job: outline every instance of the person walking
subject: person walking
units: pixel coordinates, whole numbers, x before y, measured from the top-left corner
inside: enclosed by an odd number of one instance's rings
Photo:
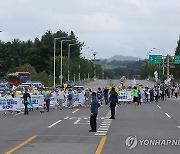
[[[138,101],[138,91],[136,86],[134,86],[133,97],[133,101],[135,105],[135,107],[137,107]]]
[[[116,103],[118,103],[118,95],[116,91],[115,93],[115,89],[116,88],[112,87],[111,91],[109,95],[110,95],[109,99],[111,112],[111,117],[108,119],[115,119],[115,111]]]
[[[108,91],[109,91],[107,87],[105,87],[105,89],[103,91],[104,95],[105,105],[108,105]]]
[[[92,97],[91,104],[91,109],[90,122],[91,130],[88,131],[90,132],[96,132],[97,126],[96,120],[98,112],[98,102],[96,98],[96,93],[94,92],[92,92],[91,97]]]
[[[29,94],[27,89],[25,89],[25,93],[23,94],[24,104],[25,108],[24,113],[25,115],[29,114],[28,111],[28,106],[27,108],[28,104],[28,98],[30,100],[31,99],[31,95]]]
[[[46,107],[47,112],[49,112],[50,105],[50,101],[51,93],[48,88],[45,93],[45,97]]]
[[[57,96],[58,100],[58,105],[60,109],[61,110],[62,110],[63,102],[65,101],[66,97],[63,87],[60,87],[60,89]]]

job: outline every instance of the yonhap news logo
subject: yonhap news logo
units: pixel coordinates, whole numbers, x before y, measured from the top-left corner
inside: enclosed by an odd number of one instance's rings
[[[136,147],[137,145],[144,146],[165,146],[169,145],[174,146],[180,146],[180,139],[140,139],[138,140],[137,136],[133,135],[135,136],[130,136],[126,138],[125,143],[125,144],[127,148],[128,149],[132,149]]]
[[[136,147],[138,143],[137,137],[135,136],[130,136],[128,137],[127,137],[125,142],[128,149],[132,149]]]

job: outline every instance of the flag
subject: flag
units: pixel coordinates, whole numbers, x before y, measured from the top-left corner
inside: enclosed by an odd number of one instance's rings
[[[134,85],[136,85],[137,84],[135,79],[135,77],[133,81]]]
[[[156,71],[155,70],[154,75],[156,82],[158,81],[158,72]]]

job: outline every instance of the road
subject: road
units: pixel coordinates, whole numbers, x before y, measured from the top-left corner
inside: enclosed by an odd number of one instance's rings
[[[140,145],[139,140],[148,140],[152,139],[163,140],[171,140],[180,139],[180,119],[179,121],[180,114],[179,110],[180,106],[180,99],[172,98],[164,102],[160,101],[157,103],[147,103],[135,108],[133,104],[124,104],[124,103],[116,108],[116,120],[109,120],[110,113],[108,106],[104,105],[100,107],[97,121],[98,129],[97,133],[88,133],[89,128],[90,130],[89,121],[90,108],[85,108],[65,109],[61,111],[60,110],[52,109],[48,112],[42,114],[38,111],[34,111],[27,115],[20,114],[18,115],[9,115],[4,116],[1,112],[0,119],[0,153],[15,151],[14,154],[88,154],[92,154],[99,150],[103,154],[130,154],[128,153],[139,154],[143,153],[152,154],[150,153],[157,154],[167,154],[171,153],[176,154],[180,154],[180,146],[170,145],[146,145]],[[128,149],[125,143],[127,137],[136,135],[138,142],[137,146],[132,149]],[[92,83],[86,86],[92,88],[103,87],[109,84],[106,80],[98,80]],[[140,84],[148,84],[145,80],[139,81]],[[127,85],[133,81],[127,80]]]

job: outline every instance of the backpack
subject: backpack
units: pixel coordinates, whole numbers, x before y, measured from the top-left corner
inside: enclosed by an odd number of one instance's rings
[[[72,100],[72,94],[68,94],[68,100]]]

